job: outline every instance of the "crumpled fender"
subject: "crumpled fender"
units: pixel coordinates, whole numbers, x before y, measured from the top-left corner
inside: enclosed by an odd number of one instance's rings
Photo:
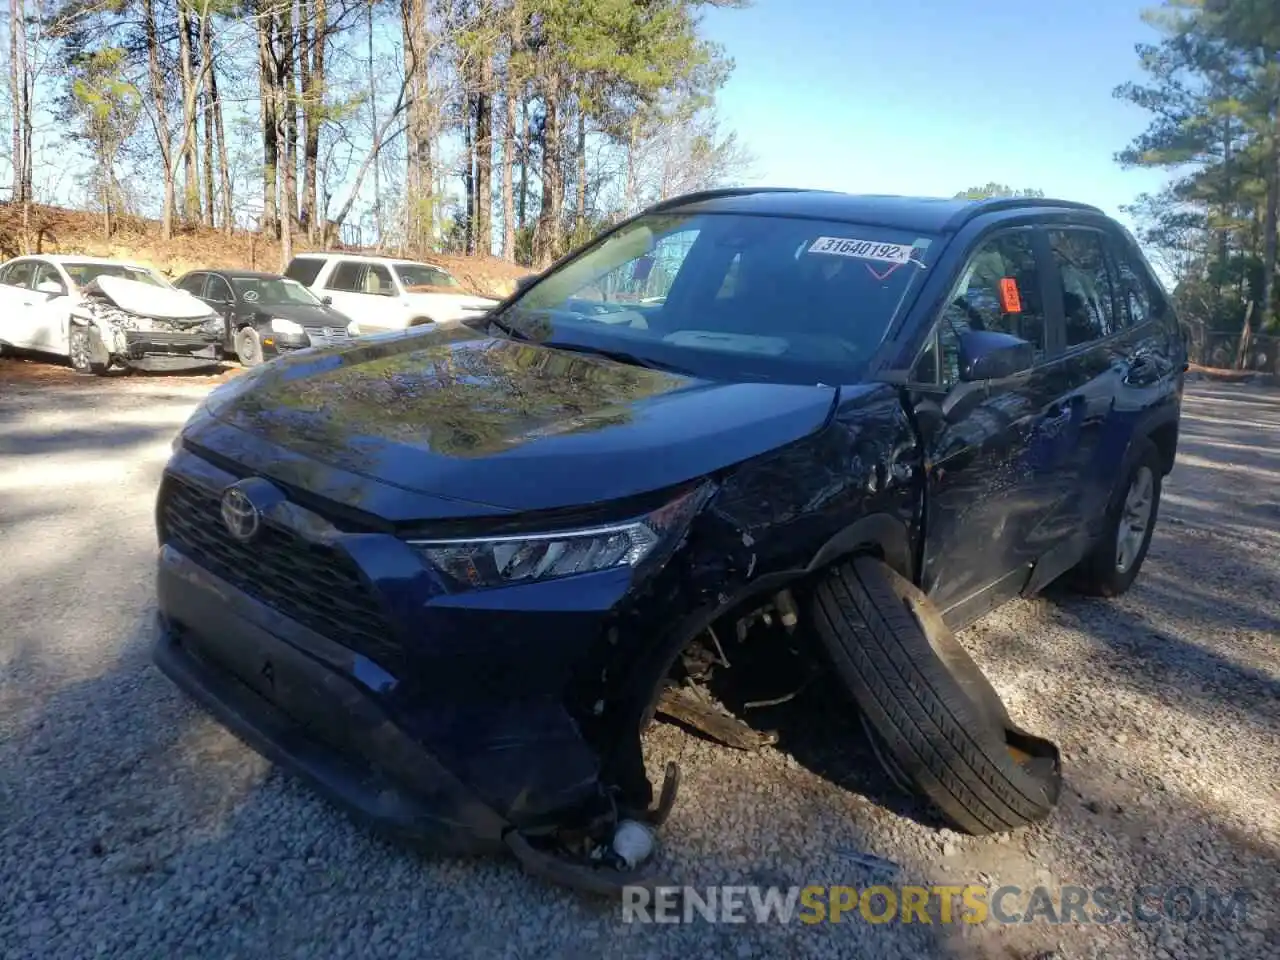
[[[85,299],[71,308],[69,315],[70,324],[79,326],[88,327],[96,332],[107,356],[127,353],[127,346],[124,326],[117,323],[111,323],[107,317],[99,315],[96,309],[100,304]],[[95,361],[100,359],[95,357]]]

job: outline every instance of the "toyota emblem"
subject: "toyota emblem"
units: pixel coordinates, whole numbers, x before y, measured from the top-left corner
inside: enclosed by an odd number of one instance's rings
[[[333,335],[332,328],[328,327],[324,327],[322,330],[322,336],[326,339],[331,339]]]
[[[258,531],[260,524],[260,512],[243,491],[233,487],[226,490],[221,499],[221,517],[230,534],[236,539],[243,542],[252,539]]]

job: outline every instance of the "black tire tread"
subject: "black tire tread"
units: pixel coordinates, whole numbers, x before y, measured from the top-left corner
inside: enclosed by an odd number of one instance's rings
[[[1001,736],[978,719],[977,712],[960,690],[950,684],[922,629],[894,591],[887,567],[872,557],[860,557],[834,568],[815,590],[816,627],[825,637],[839,672],[851,686],[859,703],[919,788],[955,825],[973,834],[1007,831],[1044,818],[1051,812],[1057,789],[1049,790],[1014,763]]]

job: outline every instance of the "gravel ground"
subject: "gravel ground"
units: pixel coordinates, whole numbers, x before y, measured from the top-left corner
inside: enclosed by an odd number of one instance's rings
[[[872,925],[858,919],[836,925],[623,925],[616,911],[543,886],[504,861],[429,861],[372,838],[194,710],[149,664],[154,490],[173,432],[209,385],[202,377],[14,383],[12,361],[0,361],[0,892],[0,957],[96,957],[666,957],[1263,957],[1280,955],[1280,913],[1273,902],[1253,900],[1245,923]],[[940,830],[872,770],[863,739],[837,709],[805,715],[821,728],[807,746],[733,753],[659,724],[647,739],[652,763],[678,757],[686,778],[660,855],[670,874],[687,884],[866,884],[873,881],[845,852],[866,851],[901,864],[904,882],[1114,886],[1126,897],[1141,884],[1251,889],[1272,899],[1280,888],[1280,503],[1280,392],[1198,384],[1188,399],[1182,449],[1147,566],[1132,593],[1115,603],[1060,596],[1009,605],[963,635],[1021,724],[1062,744],[1068,779],[1061,807],[1049,822],[1009,837],[976,839]]]

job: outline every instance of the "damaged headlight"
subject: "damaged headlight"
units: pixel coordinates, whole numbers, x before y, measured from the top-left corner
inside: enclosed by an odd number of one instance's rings
[[[688,491],[657,510],[628,522],[541,533],[511,534],[488,537],[408,541],[438,569],[459,586],[475,588],[517,584],[621,567],[637,568],[647,559],[661,557],[667,548],[677,542],[711,490],[705,485]]]

